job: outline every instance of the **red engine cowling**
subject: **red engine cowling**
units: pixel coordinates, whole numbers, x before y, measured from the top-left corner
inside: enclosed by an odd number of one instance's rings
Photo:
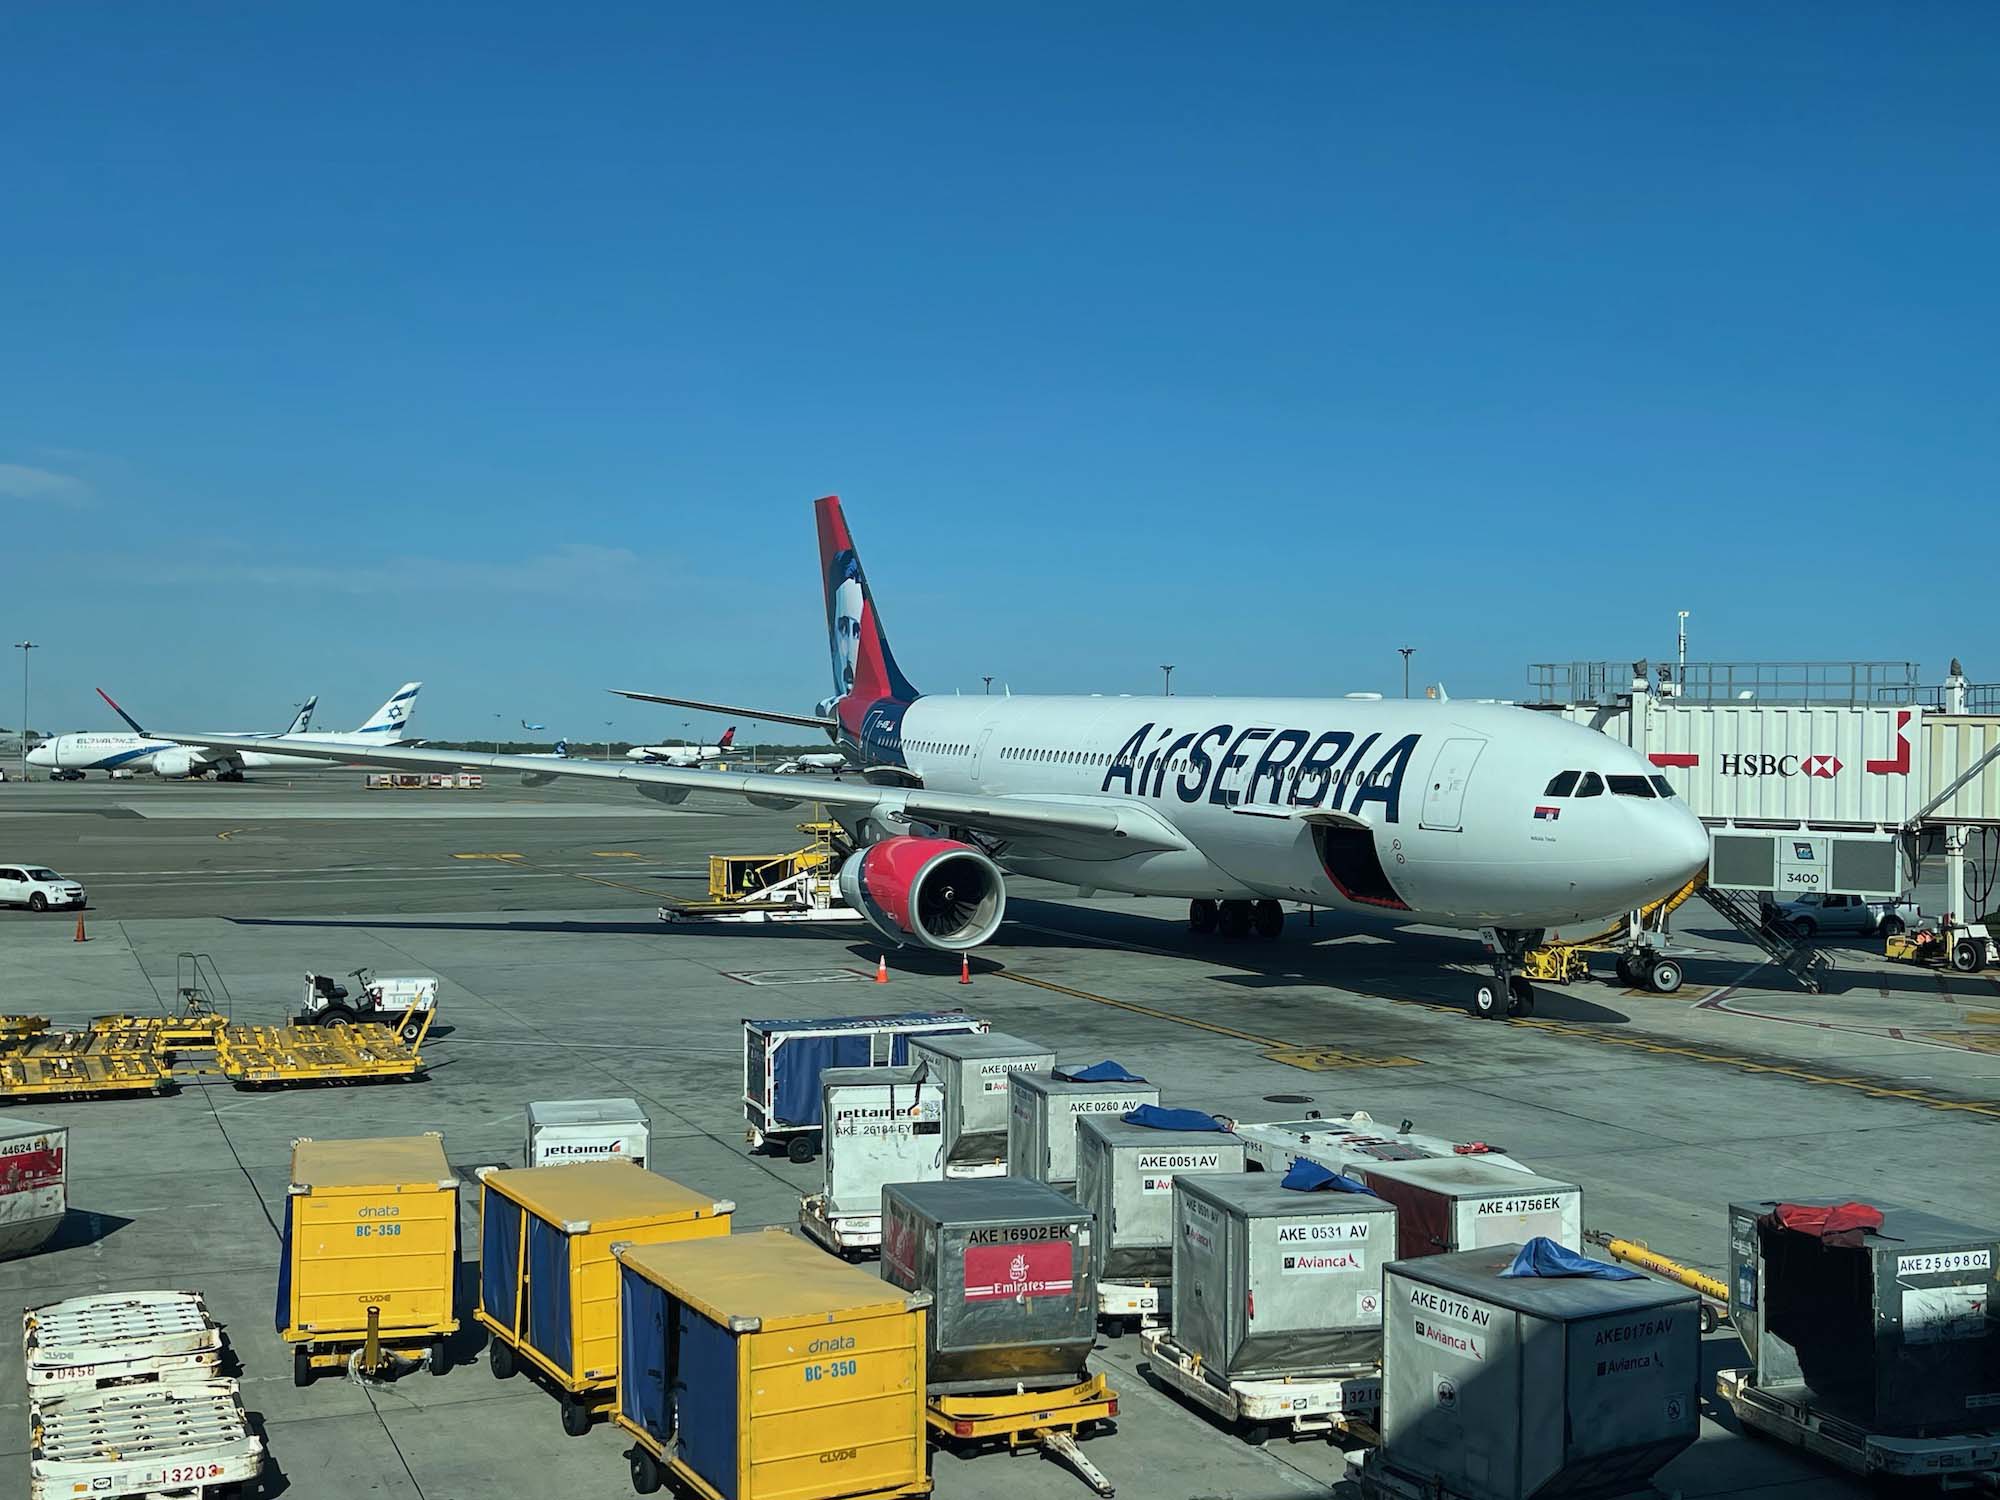
[[[864,847],[849,857],[840,868],[839,884],[843,899],[893,942],[947,951],[967,950],[986,942],[997,929],[1004,914],[1005,892],[1003,873],[983,852],[958,840],[898,835]]]

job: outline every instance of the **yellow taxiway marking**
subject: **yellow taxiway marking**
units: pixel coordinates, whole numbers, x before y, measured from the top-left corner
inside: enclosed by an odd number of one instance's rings
[[[468,860],[520,861],[523,857],[519,852],[459,852],[452,855],[453,859]]]
[[[1376,1056],[1294,1043],[1149,1006],[1089,992],[1002,968],[996,971],[1000,977],[1056,993],[1265,1047],[1268,1060],[1316,1071],[1347,1067],[1385,1067],[1421,1065],[1418,1059],[1399,1056]]]
[[[569,877],[614,889],[635,893],[666,904],[682,905],[681,899],[670,893],[575,871],[568,871]],[[519,865],[524,868],[534,868],[534,864],[518,852],[459,852],[452,855],[455,860],[488,860]],[[644,857],[635,853],[630,857]]]
[[[645,857],[640,851],[613,850],[599,850],[593,852],[593,857],[609,859],[641,859]]]
[[[1964,1018],[1968,1023],[1982,1025],[2000,1025],[2000,1012],[1986,1011],[1968,1011]]]

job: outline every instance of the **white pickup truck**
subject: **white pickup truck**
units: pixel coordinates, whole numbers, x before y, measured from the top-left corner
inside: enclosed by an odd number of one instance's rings
[[[434,977],[375,977],[365,968],[350,972],[355,991],[329,976],[309,972],[305,977],[305,998],[297,1019],[300,1024],[334,1025],[370,1021],[401,1025],[401,1035],[405,1041],[414,1041],[421,1032],[425,1013],[435,1010],[439,981]]]
[[[1916,926],[1922,914],[1914,900],[1907,897],[1885,900],[1868,900],[1858,896],[1811,892],[1789,901],[1765,905],[1764,914],[1767,924],[1783,928],[1802,941],[1823,934],[1847,933],[1891,937]]]

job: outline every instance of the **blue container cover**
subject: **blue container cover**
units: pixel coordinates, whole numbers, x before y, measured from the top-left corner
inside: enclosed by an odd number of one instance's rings
[[[821,1072],[829,1068],[870,1066],[871,1045],[868,1033],[816,1037],[799,1037],[786,1040],[772,1054],[774,1123],[783,1126],[809,1126],[822,1124]]]
[[[1545,1236],[1538,1236],[1528,1241],[1507,1268],[1498,1274],[1504,1278],[1579,1277],[1608,1280],[1643,1279],[1641,1273],[1584,1256]]]
[[[494,1192],[482,1192],[481,1267],[481,1306],[487,1315],[512,1332],[518,1333],[516,1318],[520,1265],[520,1224],[523,1211],[517,1203]]]
[[[1052,1075],[1055,1080],[1069,1082],[1127,1082],[1142,1083],[1147,1081],[1139,1075],[1129,1072],[1120,1064],[1111,1060],[1106,1060],[1082,1069],[1055,1070]]]
[[[1147,1128],[1163,1130],[1227,1133],[1226,1127],[1212,1115],[1198,1110],[1162,1107],[1148,1104],[1140,1106],[1122,1116],[1124,1122]]]
[[[289,1328],[290,1297],[292,1274],[292,1240],[293,1228],[292,1199],[289,1194],[286,1198],[284,1224],[281,1236],[281,1257],[277,1285],[275,1313],[275,1328],[281,1335]]]
[[[666,1292],[651,1281],[620,1266],[619,1410],[662,1445],[672,1436],[666,1385],[668,1299]]]
[[[736,1489],[738,1426],[736,1337],[686,1305],[669,1299],[671,1325],[675,1341],[673,1395],[676,1409],[678,1454],[682,1462],[728,1500],[738,1500]]]
[[[1280,1184],[1282,1188],[1298,1191],[1334,1191],[1379,1196],[1370,1187],[1356,1179],[1335,1173],[1315,1162],[1300,1157],[1290,1168]]]
[[[572,1364],[571,1285],[569,1270],[569,1237],[559,1228],[531,1215],[528,1220],[527,1250],[529,1266],[528,1343],[566,1371]]]

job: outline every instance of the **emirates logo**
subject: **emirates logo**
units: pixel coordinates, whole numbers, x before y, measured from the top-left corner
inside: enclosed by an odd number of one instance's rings
[[[1816,754],[1804,757],[1801,762],[1802,768],[1807,776],[1816,778],[1829,779],[1835,777],[1842,768],[1842,763],[1836,756],[1829,754]]]
[[[1016,1254],[1009,1263],[1009,1271],[1011,1279],[1014,1283],[1018,1284],[1026,1281],[1029,1268],[1025,1254]]]

